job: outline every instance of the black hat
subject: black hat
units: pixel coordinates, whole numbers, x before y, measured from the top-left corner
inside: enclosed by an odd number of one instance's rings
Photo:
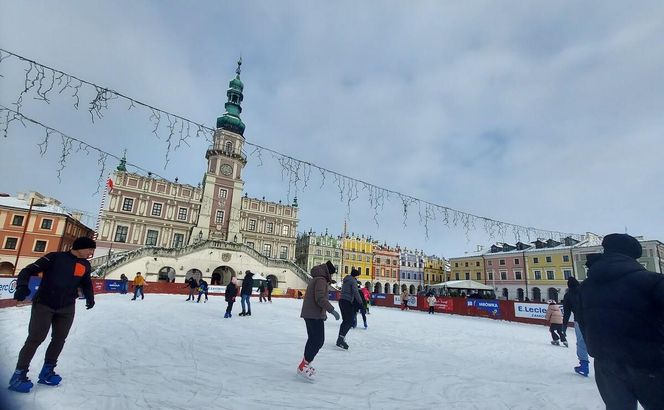
[[[350,275],[355,277],[360,275],[360,271],[355,268],[353,268],[352,267]]]
[[[579,283],[577,279],[571,276],[571,277],[568,278],[567,282],[568,288],[573,289],[579,286]]]
[[[610,234],[604,237],[602,243],[605,253],[619,253],[637,259],[642,256],[642,249],[641,245],[637,239],[627,234],[613,233],[615,234]]]
[[[95,249],[96,247],[96,242],[92,239],[88,237],[80,237],[76,239],[75,239],[72,246],[72,250],[91,249]]]
[[[336,271],[336,269],[332,263],[328,260],[325,265],[327,266],[328,273],[331,275],[335,273]]]

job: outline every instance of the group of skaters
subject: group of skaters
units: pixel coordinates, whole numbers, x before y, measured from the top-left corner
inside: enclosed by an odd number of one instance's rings
[[[638,401],[644,409],[664,409],[664,298],[664,275],[646,270],[637,260],[642,256],[642,248],[638,240],[628,234],[609,234],[602,239],[603,253],[587,258],[587,278],[581,283],[572,278],[568,282],[569,289],[564,299],[562,321],[556,303],[552,304],[547,315],[553,340],[567,341],[565,329],[572,313],[575,318],[575,330],[579,363],[573,370],[584,376],[589,376],[589,355],[594,358],[595,382],[608,409],[636,409]],[[29,366],[36,351],[50,332],[51,337],[38,378],[38,383],[50,386],[57,386],[64,378],[54,371],[75,316],[75,303],[80,288],[85,298],[88,311],[95,306],[89,259],[96,247],[95,240],[81,236],[74,241],[71,250],[49,253],[22,269],[17,278],[14,299],[23,302],[30,294],[29,281],[32,276],[42,275],[41,283],[32,299],[32,306],[27,338],[19,353],[16,367],[9,381],[9,390],[26,393],[34,386],[28,375]],[[328,292],[336,268],[329,262],[312,267],[310,282],[304,297],[300,316],[304,319],[308,336],[302,359],[296,373],[312,381],[316,372],[311,364],[324,343],[324,322],[329,312],[337,321],[343,316],[336,344],[339,348],[348,349],[347,335],[359,306],[361,312],[367,313],[368,303],[362,298],[356,278],[360,273],[356,270],[344,278],[339,303],[340,315],[328,299]],[[240,291],[243,316],[251,316],[250,296],[253,286],[253,273],[247,270]],[[237,279],[232,277],[226,292],[228,318],[237,294]],[[142,286],[146,283],[138,273],[133,283],[141,290],[135,290],[133,301],[140,295],[143,300]]]

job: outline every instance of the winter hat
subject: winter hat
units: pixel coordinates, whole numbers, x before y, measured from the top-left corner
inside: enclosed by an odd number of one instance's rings
[[[638,240],[627,234],[613,233],[615,234],[610,234],[604,237],[602,243],[605,253],[618,253],[637,259],[642,256],[642,247]]]
[[[331,275],[335,273],[336,271],[336,269],[332,263],[328,260],[325,265],[327,266],[328,273]]]
[[[76,239],[75,239],[72,246],[72,250],[91,249],[95,249],[96,247],[96,242],[92,239],[88,237],[80,237]]]
[[[577,279],[573,277],[569,277],[567,281],[568,288],[573,289],[579,286],[579,283]]]
[[[591,254],[587,254],[586,257],[586,261],[585,265],[588,269],[589,268],[603,255],[600,253],[593,253]]]
[[[358,271],[356,268],[352,268],[351,271],[350,275],[356,277],[360,275],[359,269]]]
[[[253,276],[254,274],[249,270],[248,270],[244,273],[248,276]]]

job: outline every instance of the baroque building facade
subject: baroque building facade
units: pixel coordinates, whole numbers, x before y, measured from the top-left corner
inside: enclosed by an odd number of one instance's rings
[[[337,271],[332,277],[335,281],[340,282],[342,278],[341,265],[341,237],[330,235],[327,231],[323,234],[318,234],[311,230],[308,232],[297,235],[295,256],[296,264],[309,273],[312,267],[321,264],[325,263],[329,260],[335,267]]]

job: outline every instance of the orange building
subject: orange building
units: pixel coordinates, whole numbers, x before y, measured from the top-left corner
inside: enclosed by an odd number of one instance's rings
[[[0,274],[11,275],[49,252],[69,250],[77,237],[84,236],[92,237],[94,231],[80,221],[81,214],[70,213],[61,206],[58,200],[44,196],[36,192],[32,192],[28,194],[20,194],[16,197],[12,197],[6,194],[0,194]]]

